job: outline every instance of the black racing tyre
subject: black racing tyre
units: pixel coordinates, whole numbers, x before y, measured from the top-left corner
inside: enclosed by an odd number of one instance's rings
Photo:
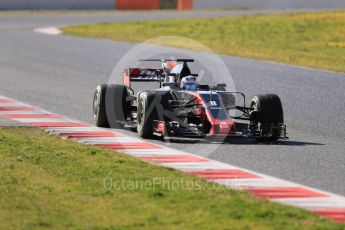
[[[171,95],[167,92],[157,91],[142,91],[138,96],[137,119],[137,131],[140,137],[147,139],[153,138],[153,130],[154,132],[153,121],[155,120],[166,121],[167,119],[164,114],[164,113],[168,111],[169,107],[168,103],[169,95]]]
[[[264,95],[260,95],[254,96],[251,102],[251,108],[253,108],[256,113],[255,116],[255,122],[259,123],[261,127],[269,127],[273,125],[274,126],[285,123],[284,122],[283,110],[282,105],[280,99],[277,95],[273,94],[268,94]],[[271,139],[275,140],[279,138],[280,136],[280,131],[278,130],[273,130],[271,135]],[[261,131],[265,132],[265,130]]]
[[[96,126],[100,127],[113,128],[122,128],[126,120],[126,116],[128,115],[130,107],[130,102],[127,102],[126,99],[128,92],[126,87],[122,85],[110,84],[101,84],[103,85],[98,85],[95,91],[93,103],[93,109]]]
[[[256,111],[258,111],[257,121],[264,124],[267,123],[272,123],[276,124],[279,123],[283,123],[284,119],[283,118],[283,112],[282,105],[280,99],[277,95],[273,94],[268,94],[264,95],[260,95],[254,96],[254,97],[251,102],[251,107]]]

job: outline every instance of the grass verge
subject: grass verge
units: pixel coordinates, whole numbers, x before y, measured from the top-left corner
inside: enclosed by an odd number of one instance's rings
[[[345,12],[342,11],[330,12],[304,13],[246,16],[232,17],[224,17],[201,19],[172,19],[143,21],[119,23],[103,23],[90,25],[72,26],[66,27],[62,30],[67,34],[72,35],[129,41],[132,42],[141,42],[154,37],[168,35],[180,36],[194,39],[201,42],[215,51],[220,54],[232,55],[252,58],[272,60],[292,64],[345,72]],[[177,43],[170,41],[160,41],[159,44],[189,49],[189,44]]]
[[[63,229],[213,229],[341,229],[342,226],[297,208],[279,205],[255,198],[245,192],[230,190],[198,178],[186,175],[177,171],[149,164],[123,154],[112,151],[81,145],[71,141],[62,140],[58,137],[49,135],[38,129],[32,128],[17,128],[15,129],[0,129],[0,229],[42,229],[46,228]],[[181,186],[187,183],[200,186],[184,188]],[[164,183],[157,183],[157,178],[164,179]],[[123,182],[122,186],[116,185],[116,181]],[[179,184],[172,188],[172,182]],[[137,187],[132,184],[138,183]]]

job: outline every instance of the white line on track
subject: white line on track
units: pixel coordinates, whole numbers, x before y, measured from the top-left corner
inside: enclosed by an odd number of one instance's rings
[[[127,137],[101,137],[99,138],[79,138],[77,141],[77,142],[87,144],[93,145],[94,144],[104,144],[121,143],[134,143],[132,142],[141,143],[147,143],[143,141],[135,138]]]
[[[13,118],[13,120],[14,120],[25,123],[38,122],[66,122],[66,119],[62,119],[48,118]]]
[[[57,27],[52,26],[52,27],[36,28],[35,27],[34,32],[50,35],[58,35],[62,34],[62,31]]]
[[[321,198],[292,198],[278,199],[274,199],[274,201],[287,205],[291,205],[296,206],[302,208],[313,210],[314,209],[338,208],[345,208],[345,200],[341,197],[323,197]]]

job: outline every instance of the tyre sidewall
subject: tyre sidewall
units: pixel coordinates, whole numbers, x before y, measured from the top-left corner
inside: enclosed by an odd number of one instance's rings
[[[106,85],[98,85],[96,88],[95,92],[94,97],[93,109],[95,122],[97,127],[103,127],[108,128],[109,126],[108,120],[106,114],[105,101]],[[96,97],[97,95],[97,99]]]
[[[98,85],[95,91],[94,98],[94,106],[93,104],[94,116],[95,122],[98,127],[115,128],[122,128],[126,121],[126,117],[129,112],[130,102],[127,102],[126,99],[128,92],[126,87],[122,85],[108,84],[101,84],[103,85]]]
[[[153,138],[153,121],[156,120],[166,121],[170,119],[163,114],[169,109],[168,101],[169,99],[169,92],[151,91],[142,91],[138,96],[138,115],[141,111],[143,115],[138,117],[137,128],[138,133],[140,137],[147,138]],[[138,121],[140,117],[142,121]]]
[[[153,134],[153,122],[154,118],[155,108],[151,108],[149,107],[153,107],[152,102],[153,95],[148,92],[141,92],[138,97],[138,114],[140,113],[141,115],[142,116],[138,117],[137,127],[137,131],[140,137],[147,138],[151,138]]]

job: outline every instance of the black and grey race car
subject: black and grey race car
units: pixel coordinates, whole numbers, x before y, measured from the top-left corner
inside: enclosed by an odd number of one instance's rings
[[[271,140],[286,139],[286,126],[284,125],[283,110],[280,98],[274,94],[255,95],[247,107],[244,93],[226,91],[226,84],[204,85],[197,83],[198,74],[192,74],[187,64],[195,60],[192,59],[149,59],[144,61],[162,61],[162,68],[157,69],[151,68],[127,68],[123,74],[123,84],[106,84],[98,85],[95,92],[93,102],[93,109],[96,125],[100,127],[122,128],[127,127],[137,131],[140,137],[146,138],[178,136],[183,137],[253,137],[258,139]],[[137,82],[155,82],[159,85],[158,89],[134,91],[131,85]],[[242,97],[243,105],[236,105],[236,97]],[[230,115],[235,109],[239,115]]]

